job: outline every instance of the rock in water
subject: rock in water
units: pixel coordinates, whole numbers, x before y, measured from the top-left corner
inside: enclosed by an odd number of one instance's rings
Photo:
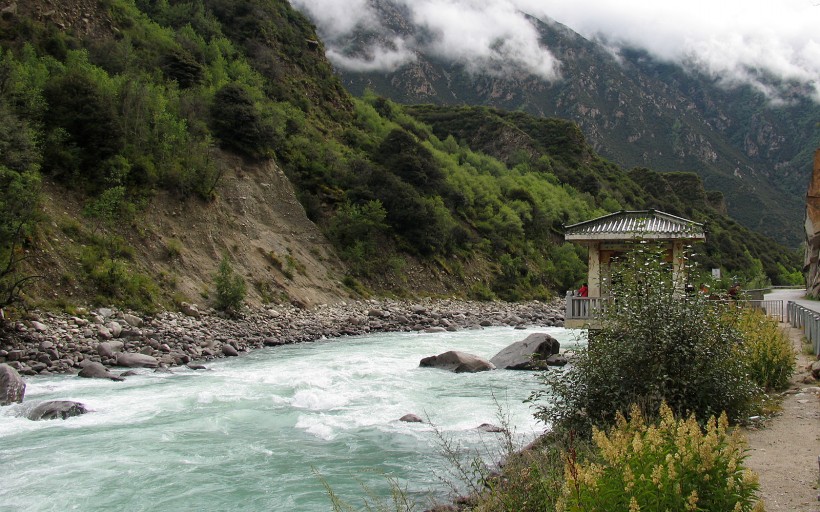
[[[88,411],[82,403],[71,401],[48,401],[38,405],[27,414],[27,418],[34,421],[44,420],[61,419],[65,420],[70,417],[78,416],[84,414]]]
[[[403,416],[398,420],[404,422],[419,423],[423,423],[423,419],[416,415],[411,413],[408,413]]]
[[[19,373],[12,367],[6,364],[0,364],[0,406],[9,405],[13,403],[22,403],[25,392],[26,385]]]
[[[82,368],[78,374],[79,377],[90,378],[104,378],[116,381],[121,381],[125,380],[124,378],[113,374],[103,365],[97,362],[89,362]]]
[[[420,361],[420,367],[431,367],[443,369],[459,373],[473,373],[495,369],[495,366],[484,358],[463,352],[457,351],[449,351],[435,356],[431,356],[424,358]]]
[[[523,340],[516,342],[502,350],[489,360],[498,368],[514,370],[530,370],[543,368],[547,365],[547,361],[553,354],[558,354],[561,344],[551,336],[544,333],[533,333]]]

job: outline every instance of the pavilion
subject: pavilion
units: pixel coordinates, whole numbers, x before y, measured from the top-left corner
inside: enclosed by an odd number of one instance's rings
[[[588,250],[588,297],[577,297],[568,293],[567,300],[567,313],[565,317],[565,326],[571,328],[594,327],[595,313],[600,307],[602,298],[608,297],[608,286],[611,264],[619,256],[633,249],[636,243],[643,241],[653,241],[661,243],[666,248],[668,261],[672,262],[673,282],[684,282],[680,278],[684,270],[684,247],[692,242],[705,240],[704,225],[693,221],[663,212],[651,209],[635,211],[621,211],[565,227],[565,239],[586,246]]]

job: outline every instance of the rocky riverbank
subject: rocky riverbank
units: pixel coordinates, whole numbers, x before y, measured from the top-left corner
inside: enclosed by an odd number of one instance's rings
[[[92,362],[109,367],[146,367],[169,368],[181,365],[196,366],[215,358],[235,356],[257,348],[379,332],[412,331],[443,331],[498,326],[562,326],[564,318],[563,300],[557,299],[549,303],[536,301],[520,303],[484,302],[453,300],[389,300],[352,302],[302,309],[290,306],[277,306],[249,311],[241,318],[229,319],[185,303],[179,312],[165,312],[152,316],[144,316],[111,308],[81,311],[76,316],[34,311],[26,320],[7,322],[0,334],[0,363],[6,363],[23,376],[78,373]]]

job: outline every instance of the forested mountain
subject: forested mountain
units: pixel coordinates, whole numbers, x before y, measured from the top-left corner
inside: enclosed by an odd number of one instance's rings
[[[540,34],[541,43],[561,62],[560,79],[547,80],[523,69],[499,73],[489,67],[485,71],[439,55],[415,51],[414,59],[391,70],[338,68],[345,86],[357,95],[368,89],[403,104],[480,105],[523,111],[539,116],[564,118],[578,123],[594,151],[626,168],[647,167],[660,171],[689,171],[698,173],[707,187],[724,193],[729,213],[743,224],[793,247],[801,244],[804,201],[814,148],[820,145],[820,108],[800,86],[765,78],[780,94],[777,102],[749,86],[725,87],[719,80],[654,58],[642,50],[612,47],[588,40],[553,20],[528,18]],[[373,46],[390,48],[395,39],[409,40],[429,38],[424,29],[415,24],[408,10],[389,0],[378,0],[369,4],[381,19],[335,40],[334,49],[348,58],[369,59]]]
[[[250,302],[308,304],[374,293],[456,295],[487,299],[547,298],[577,285],[585,276],[584,251],[562,241],[562,226],[620,209],[656,207],[709,223],[710,241],[697,258],[743,280],[784,282],[800,278],[796,254],[728,219],[721,193],[707,191],[699,177],[690,173],[662,174],[645,167],[628,171],[600,157],[573,122],[483,108],[404,107],[371,93],[356,99],[344,89],[324,55],[324,47],[308,20],[283,0],[93,0],[0,2],[0,248],[3,303],[21,282],[24,295],[34,304],[112,303],[142,309],[213,300],[213,277],[220,261],[230,263],[248,284]]]

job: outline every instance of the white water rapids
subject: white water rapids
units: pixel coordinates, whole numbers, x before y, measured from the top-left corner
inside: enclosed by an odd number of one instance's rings
[[[389,500],[390,488],[386,474],[399,482],[422,511],[431,498],[446,499],[449,490],[439,477],[448,475],[449,462],[442,456],[440,442],[431,425],[397,421],[409,412],[430,419],[443,436],[471,453],[497,457],[501,435],[475,430],[481,423],[499,424],[499,403],[522,444],[544,430],[523,401],[537,385],[532,372],[494,371],[465,375],[418,367],[419,359],[449,350],[460,350],[489,358],[506,346],[534,332],[547,332],[560,341],[563,348],[575,344],[580,332],[557,328],[498,328],[448,333],[390,333],[260,349],[239,357],[209,361],[207,372],[175,367],[172,374],[144,370],[122,382],[65,376],[28,377],[25,403],[0,408],[0,511],[114,510],[323,511],[332,510],[322,479],[343,499],[359,508],[368,493]],[[20,415],[43,400],[76,400],[93,411],[67,420],[31,421]]]

